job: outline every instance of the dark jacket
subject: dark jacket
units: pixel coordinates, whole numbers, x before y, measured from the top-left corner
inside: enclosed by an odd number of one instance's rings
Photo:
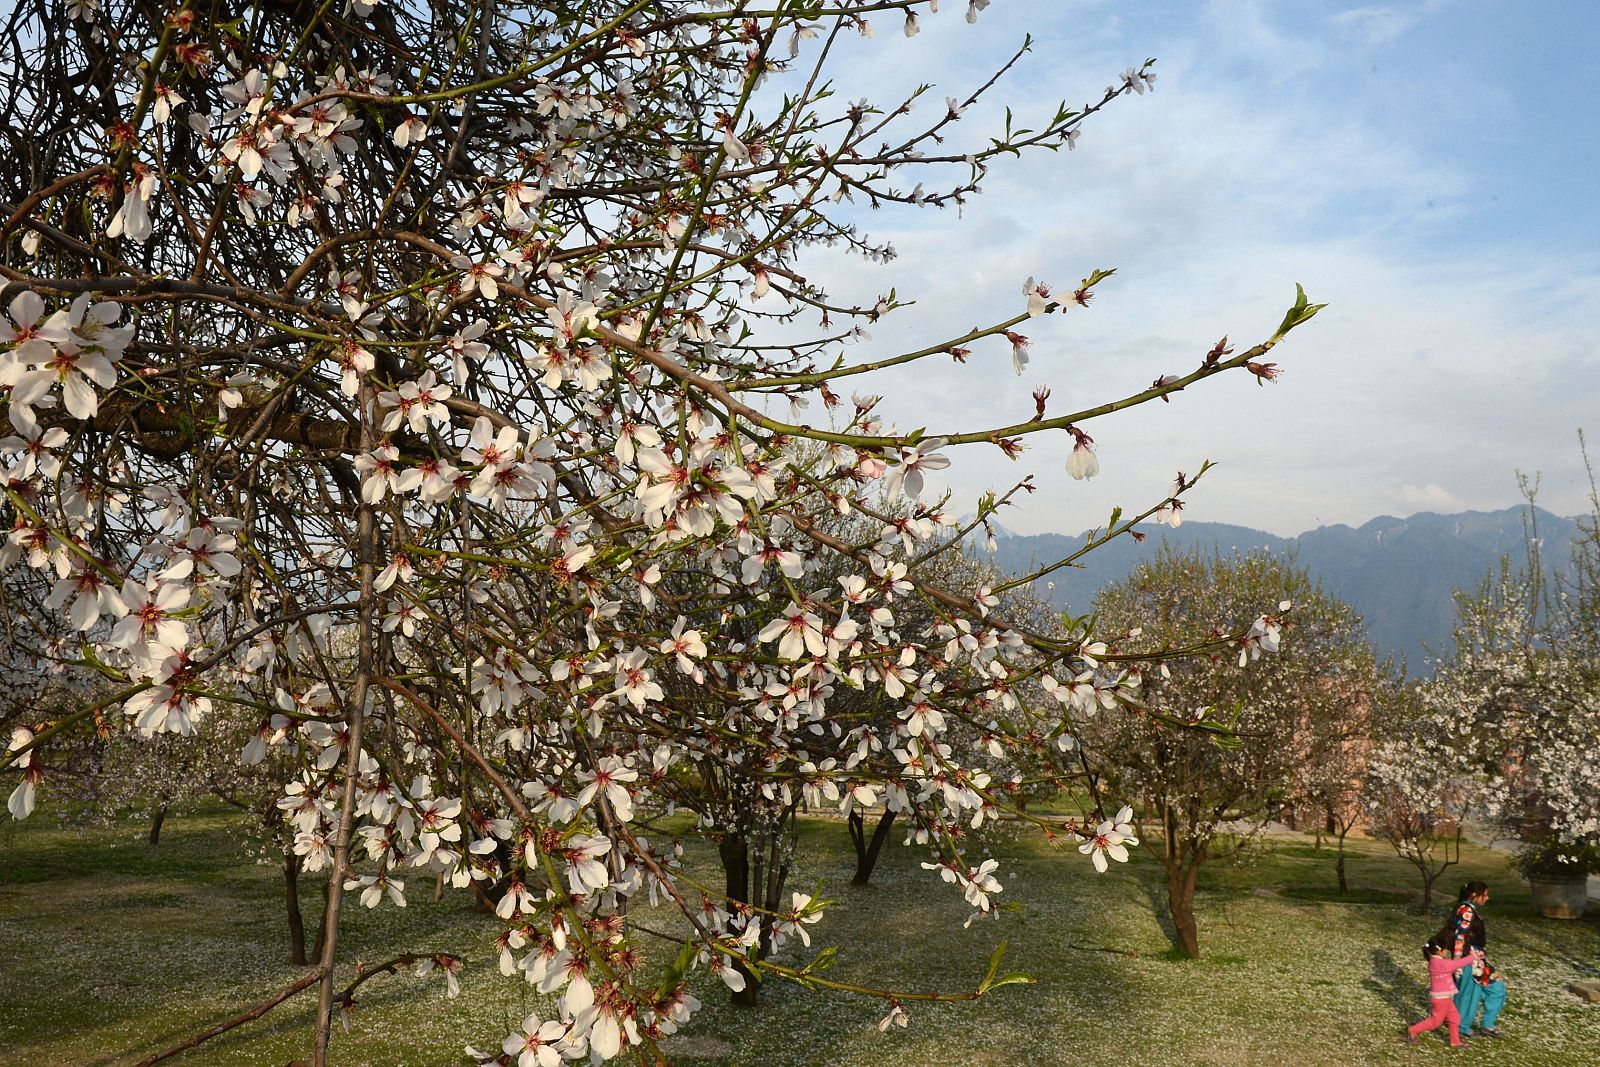
[[[1469,900],[1463,900],[1458,905],[1453,916],[1454,938],[1451,957],[1459,959],[1471,953],[1472,949],[1484,950],[1486,943],[1485,925],[1475,905]],[[1486,986],[1495,981],[1497,976],[1493,968],[1485,960],[1480,974],[1474,967],[1474,976],[1480,984]]]

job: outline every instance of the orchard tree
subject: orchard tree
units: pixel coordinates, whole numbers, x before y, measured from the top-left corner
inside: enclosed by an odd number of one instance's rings
[[[799,840],[797,817],[803,809],[843,810],[858,858],[853,884],[866,885],[893,823],[904,815],[910,841],[946,836],[960,842],[966,829],[979,829],[998,809],[989,791],[1014,790],[1021,774],[996,759],[1007,751],[989,735],[999,724],[991,717],[980,734],[972,723],[987,710],[984,695],[971,698],[971,713],[947,722],[937,695],[917,691],[919,676],[943,676],[948,665],[979,642],[970,625],[952,621],[902,581],[886,587],[883,599],[899,630],[936,634],[945,644],[928,647],[923,671],[900,670],[882,686],[865,687],[801,676],[796,683],[743,693],[763,731],[755,738],[733,734],[713,737],[669,772],[665,758],[652,761],[652,791],[678,809],[697,813],[702,830],[714,839],[724,876],[725,901],[701,903],[716,926],[725,927],[752,908],[781,915],[801,905],[787,887]],[[758,594],[743,620],[722,626],[721,634],[734,679],[743,673],[737,662],[758,644],[760,631],[786,620],[785,580],[810,582],[817,601],[838,591],[848,600],[858,583],[844,556],[812,545],[787,548],[775,541],[740,565],[739,580]],[[1019,585],[971,552],[964,537],[934,533],[927,540],[919,568],[926,582],[1046,633],[1056,624],[1026,585]],[[897,543],[932,531],[931,521],[894,502],[878,500],[843,515],[820,516],[815,528],[854,551],[890,557]],[[663,679],[667,697],[679,706],[703,703],[708,720],[727,704],[725,694],[692,671]],[[906,763],[928,758],[922,749],[961,759],[948,767],[936,759],[902,781],[882,782],[856,769],[890,758]],[[975,809],[969,827],[939,822],[939,795],[947,788],[970,794],[959,806]],[[807,773],[796,783],[769,774],[775,737]],[[753,1003],[761,986],[742,960],[732,961],[745,980],[733,993],[738,1003]],[[749,953],[763,960],[781,939],[779,931],[765,927]],[[660,583],[659,596],[687,595],[693,576],[681,573]],[[1035,680],[1021,679],[1013,695],[1035,702],[1048,698]],[[881,805],[870,840],[865,839],[865,813]],[[824,622],[824,632],[836,638],[850,622]],[[1066,779],[1078,773],[1070,764],[1056,769]],[[826,703],[826,717],[810,713],[816,703]],[[649,815],[639,814],[634,822],[650,826]]]
[[[1335,873],[1340,893],[1348,892],[1346,841],[1350,833],[1366,819],[1365,797],[1372,744],[1378,731],[1373,707],[1381,692],[1395,684],[1393,662],[1377,663],[1369,647],[1354,649],[1348,661],[1329,673],[1323,684],[1304,694],[1295,728],[1296,764],[1290,779],[1291,811],[1297,818],[1307,810],[1316,821],[1313,830],[1319,842],[1325,834],[1335,842]]]
[[[56,656],[109,686],[103,699],[15,719],[4,763],[21,771],[9,807],[25,816],[50,782],[56,750],[100,716],[145,734],[202,732],[219,703],[245,701],[263,714],[251,755],[278,748],[292,768],[278,797],[305,869],[331,876],[319,959],[259,1010],[318,989],[312,1063],[327,1062],[344,896],[370,907],[402,904],[420,877],[476,889],[494,901],[502,971],[559,999],[479,1057],[486,1063],[649,1054],[692,1013],[691,969],[880,995],[896,1019],[912,999],[972,999],[996,981],[958,992],[868,989],[749,951],[803,929],[816,910],[714,902],[730,919],[708,922],[669,845],[634,822],[667,803],[655,784],[727,744],[762,757],[748,768],[766,790],[930,793],[926,864],[985,915],[999,886],[992,861],[971,862],[956,830],[1005,794],[982,785],[941,724],[966,723],[1018,759],[1067,747],[1082,714],[1119,691],[1080,679],[1118,663],[1084,627],[1045,631],[1004,615],[996,597],[942,589],[926,562],[955,524],[926,481],[971,445],[1019,457],[1035,445],[1079,479],[1095,473],[1094,420],[1230,373],[1275,379],[1268,352],[1319,309],[1303,295],[1254,347],[1198,344],[1164,375],[1072,412],[1037,407],[985,423],[905,428],[872,389],[873,371],[945,358],[1026,370],[1113,273],[1099,268],[1059,288],[1032,279],[974,330],[898,352],[863,346],[862,327],[902,311],[899,297],[827,292],[809,266],[820,245],[881,261],[893,253],[858,227],[865,207],[958,207],[1008,157],[1071,147],[1089,122],[1154,83],[1151,63],[1132,65],[1088,102],[967,135],[962,119],[1003,84],[998,75],[930,110],[920,98],[843,102],[831,95],[827,64],[840,38],[893,28],[916,34],[932,0],[741,3],[244,2],[19,0],[8,13],[0,120],[3,441],[11,529],[0,562],[74,637]],[[851,764],[822,769],[770,721],[771,693],[796,691],[795,726],[855,729],[843,689],[925,701],[935,740],[907,728]],[[1142,660],[1276,645],[1275,597],[1133,654]],[[828,534],[823,518],[863,511],[881,491],[908,513],[902,537],[858,545]],[[679,908],[687,945],[660,960],[635,931],[626,904],[643,893]],[[1096,544],[1182,502],[1186,479],[1166,498],[1102,531]],[[1073,821],[1055,827],[1099,858],[1119,841]],[[827,586],[806,576],[826,559],[849,573]],[[908,599],[937,624],[901,624]]]
[[[1536,620],[1540,598],[1537,579],[1515,569],[1507,557],[1472,593],[1458,591],[1453,654],[1437,662],[1434,677],[1384,694],[1378,705],[1380,743],[1374,745],[1365,802],[1373,832],[1416,868],[1422,889],[1420,911],[1429,910],[1436,881],[1460,861],[1465,822],[1470,818],[1506,818],[1520,831],[1521,787],[1507,771],[1514,751],[1527,753],[1529,709],[1535,705]]]
[[[1578,436],[1590,482],[1589,513],[1578,520],[1579,534],[1573,541],[1568,566],[1556,569],[1548,586],[1535,586],[1540,593],[1548,593],[1536,622],[1536,648],[1530,664],[1535,686],[1519,733],[1517,776],[1530,805],[1557,847],[1578,850],[1600,846],[1600,702],[1600,495],[1584,437]],[[1537,483],[1526,483],[1528,491],[1529,553],[1525,574],[1536,583],[1546,582],[1534,506]]]
[[[1547,568],[1537,527],[1536,483],[1522,480],[1528,498],[1526,552],[1520,564],[1504,558],[1475,591],[1458,593],[1453,653],[1439,664],[1434,681],[1425,690],[1432,702],[1452,710],[1455,733],[1470,749],[1487,788],[1486,800],[1513,836],[1578,852],[1600,840],[1600,682],[1600,495],[1591,494],[1591,514],[1581,519],[1566,567]]]
[[[1090,725],[1084,738],[1103,789],[1138,801],[1137,818],[1142,835],[1158,834],[1176,948],[1194,958],[1200,951],[1194,900],[1200,867],[1238,852],[1272,819],[1293,802],[1296,768],[1309,742],[1300,725],[1328,705],[1342,704],[1344,682],[1371,659],[1358,615],[1317,586],[1292,562],[1267,554],[1225,557],[1166,548],[1096,599],[1097,621],[1113,655],[1130,658],[1118,673],[1118,688],[1138,705],[1138,714],[1103,714]],[[1248,621],[1262,601],[1293,608],[1282,653],[1245,673],[1249,659],[1279,648],[1277,631],[1258,631],[1242,648],[1175,660],[1168,654],[1187,636]]]
[[[1388,842],[1398,855],[1416,868],[1421,885],[1419,912],[1426,914],[1431,906],[1435,884],[1446,871],[1460,862],[1464,821],[1483,812],[1488,801],[1484,761],[1477,755],[1472,732],[1464,729],[1460,709],[1451,703],[1439,686],[1396,687],[1379,695],[1379,718],[1382,740],[1373,747],[1363,801],[1372,834]]]

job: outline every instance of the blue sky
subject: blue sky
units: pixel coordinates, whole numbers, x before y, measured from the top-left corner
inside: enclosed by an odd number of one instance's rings
[[[1061,471],[1069,441],[1036,439],[1020,463],[1004,463],[992,450],[960,450],[947,480],[964,512],[979,491],[1037,471],[1042,491],[1002,520],[1019,531],[1075,531],[1100,522],[1112,504],[1134,509],[1162,496],[1174,470],[1220,463],[1192,497],[1188,516],[1288,532],[1387,514],[1502,507],[1517,502],[1515,469],[1544,472],[1543,505],[1567,514],[1584,509],[1585,486],[1574,432],[1584,424],[1599,438],[1600,199],[1595,195],[1600,4],[1428,2],[1361,5],[1298,3],[1120,4],[1058,0],[995,0],[974,27],[963,22],[964,2],[947,0],[912,41],[891,20],[839,50],[838,95],[884,102],[921,80],[937,83],[930,102],[965,93],[1031,31],[1037,45],[992,98],[1025,116],[1093,98],[1126,66],[1157,57],[1157,91],[1121,100],[1087,125],[1076,149],[997,168],[963,216],[910,209],[863,213],[863,222],[901,254],[886,266],[825,254],[810,261],[813,276],[853,303],[893,287],[919,304],[878,324],[853,358],[878,357],[1013,313],[1028,274],[1067,288],[1095,266],[1120,268],[1089,311],[1029,323],[1034,365],[1014,379],[1006,345],[983,346],[965,368],[942,363],[871,384],[901,427],[966,429],[1030,414],[1035,385],[1053,388],[1052,412],[1133,392],[1160,374],[1187,370],[1220,334],[1248,344],[1270,334],[1299,281],[1330,308],[1274,354],[1286,375],[1262,390],[1241,375],[1088,427],[1102,447],[1102,476],[1074,484]],[[950,144],[983,143],[996,108],[967,114]]]

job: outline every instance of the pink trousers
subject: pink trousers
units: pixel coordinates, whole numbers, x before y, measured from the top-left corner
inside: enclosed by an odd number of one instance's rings
[[[1432,1012],[1428,1018],[1410,1027],[1408,1032],[1413,1039],[1419,1034],[1436,1028],[1448,1022],[1448,1033],[1451,1045],[1458,1048],[1461,1044],[1459,1034],[1459,1014],[1452,998],[1431,999]]]

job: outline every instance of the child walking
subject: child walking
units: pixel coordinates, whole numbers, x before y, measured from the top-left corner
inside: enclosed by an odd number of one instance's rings
[[[1429,974],[1431,1015],[1407,1029],[1407,1038],[1410,1043],[1416,1044],[1419,1034],[1447,1024],[1449,1041],[1452,1047],[1460,1047],[1459,1014],[1454,1002],[1456,992],[1455,973],[1482,958],[1482,952],[1475,949],[1460,959],[1451,959],[1453,937],[1442,931],[1425,945],[1424,952]]]

